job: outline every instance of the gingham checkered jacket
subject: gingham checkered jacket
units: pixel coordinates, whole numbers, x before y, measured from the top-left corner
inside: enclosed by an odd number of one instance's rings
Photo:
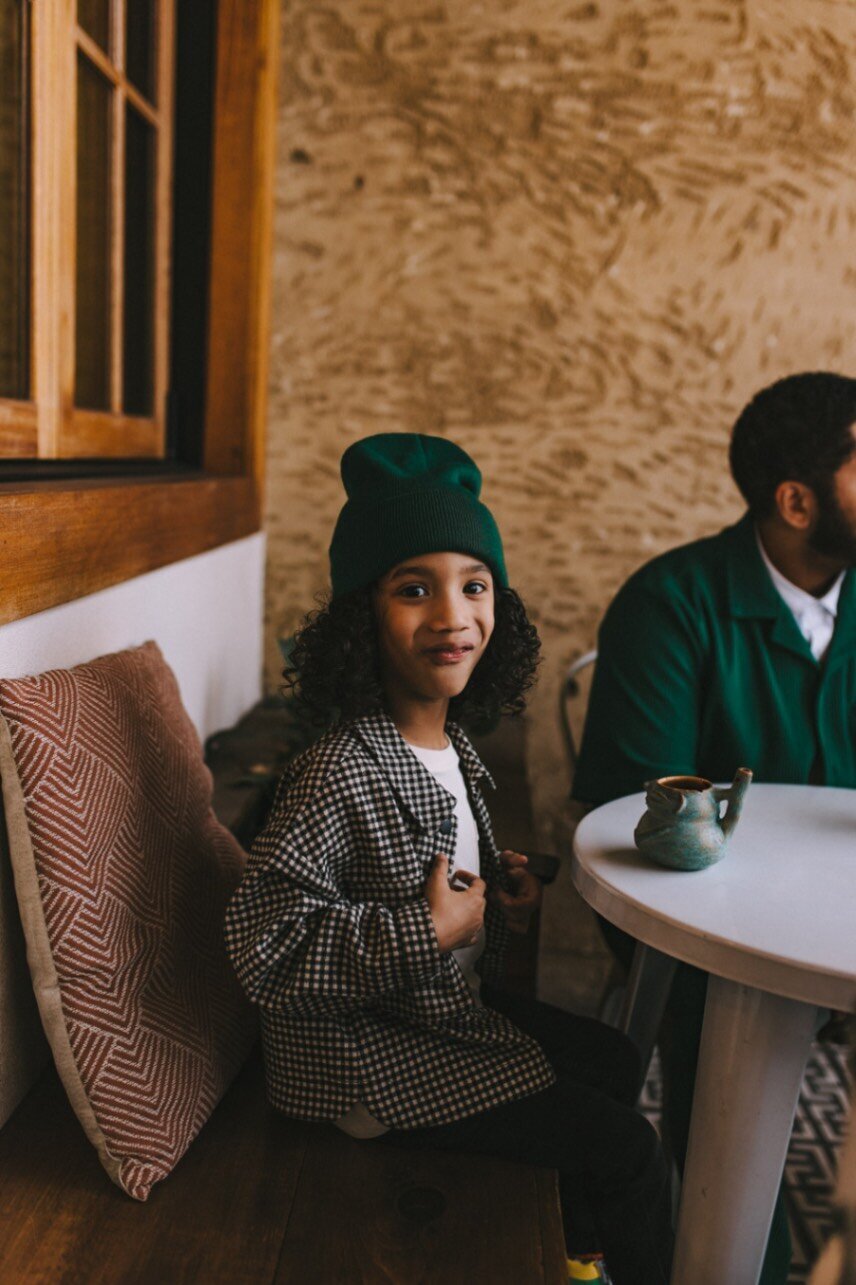
[[[293,763],[280,782],[271,816],[252,850],[245,875],[227,910],[226,945],[245,991],[260,1008],[269,1097],[275,1106],[296,1117],[319,1120],[336,1119],[359,1101],[382,1123],[401,1129],[447,1122],[542,1089],[556,1078],[539,1047],[505,1018],[476,1000],[451,952],[440,954],[423,887],[437,851],[448,853],[452,869],[457,835],[453,798],[418,761],[386,714],[377,714],[337,727]],[[479,831],[482,876],[490,889],[503,877],[480,785],[492,781],[465,735],[453,724],[447,731],[458,753]],[[486,942],[479,969],[484,980],[498,981],[508,933],[501,913],[488,903],[485,918]]]

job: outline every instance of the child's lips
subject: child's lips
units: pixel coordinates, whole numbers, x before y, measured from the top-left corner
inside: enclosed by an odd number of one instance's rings
[[[458,664],[471,653],[473,649],[471,645],[463,645],[458,647],[442,647],[427,649],[425,653],[433,664],[438,665]]]

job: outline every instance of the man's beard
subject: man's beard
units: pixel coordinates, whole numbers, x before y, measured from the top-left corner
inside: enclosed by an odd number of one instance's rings
[[[835,494],[833,481],[830,479],[814,487],[818,502],[819,515],[816,526],[809,539],[809,545],[817,553],[849,567],[856,566],[856,525],[842,510]]]

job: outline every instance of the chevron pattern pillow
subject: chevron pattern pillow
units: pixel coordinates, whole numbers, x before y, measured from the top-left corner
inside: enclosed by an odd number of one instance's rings
[[[110,1177],[132,1197],[143,1201],[180,1159],[247,1056],[255,1024],[221,944],[225,905],[243,870],[244,854],[232,835],[219,824],[211,808],[212,784],[193,725],[182,706],[176,680],[154,642],[68,669],[0,683],[0,771],[16,892],[39,1009],[56,1064],[73,1107]]]

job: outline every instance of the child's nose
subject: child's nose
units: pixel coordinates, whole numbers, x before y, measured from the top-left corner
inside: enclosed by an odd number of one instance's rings
[[[438,595],[435,599],[434,604],[435,608],[432,617],[431,624],[434,629],[449,631],[465,628],[468,622],[464,604],[457,595]]]

